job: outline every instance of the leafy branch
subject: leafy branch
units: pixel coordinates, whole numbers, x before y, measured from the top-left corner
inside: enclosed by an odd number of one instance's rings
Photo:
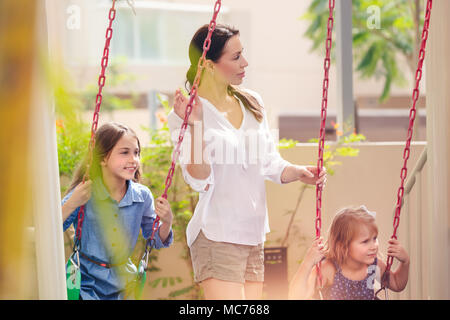
[[[381,103],[389,97],[393,83],[403,87],[407,82],[401,65],[406,62],[411,77],[414,76],[420,44],[420,26],[424,24],[421,14],[421,1],[401,0],[352,0],[352,18],[353,52],[356,71],[363,78],[384,78],[384,85],[379,99]],[[301,18],[310,22],[304,36],[313,41],[311,51],[322,52],[326,37],[326,28],[328,16],[328,0],[313,0],[305,13]],[[368,27],[368,21],[370,17],[370,7],[379,7],[379,28]]]

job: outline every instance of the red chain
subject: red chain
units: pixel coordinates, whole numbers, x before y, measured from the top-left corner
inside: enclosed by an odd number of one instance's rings
[[[168,190],[171,185],[175,171],[175,167],[180,155],[181,149],[181,145],[183,141],[185,133],[188,127],[188,120],[193,108],[193,103],[197,95],[199,83],[206,59],[206,55],[210,47],[212,34],[216,27],[216,20],[221,7],[221,0],[217,0],[215,3],[213,16],[208,29],[209,31],[203,45],[203,53],[199,60],[197,72],[194,81],[193,85],[190,91],[190,99],[186,108],[185,117],[180,132],[177,144],[172,155],[172,161],[165,183],[165,189],[162,196],[163,198],[167,199],[167,194]],[[159,217],[158,215],[153,224],[153,230],[149,241],[153,240],[155,233],[159,226]]]
[[[99,90],[95,100],[96,105],[93,117],[93,120],[91,128],[91,136],[89,145],[88,162],[85,173],[83,177],[83,184],[89,177],[89,173],[90,167],[92,163],[93,153],[95,146],[95,134],[98,126],[99,114],[100,109],[102,101],[102,90],[105,84],[106,77],[105,74],[108,63],[109,52],[109,48],[113,32],[112,24],[116,16],[116,12],[115,5],[116,0],[113,0],[111,8],[109,12],[109,25],[106,31],[106,40],[102,58],[101,63],[101,72],[98,81]],[[81,244],[82,225],[84,220],[85,207],[84,205],[80,207],[78,215],[78,220],[76,233],[76,237],[77,241]]]
[[[404,185],[407,174],[407,164],[410,154],[410,145],[413,134],[413,130],[416,113],[416,106],[419,96],[419,86],[422,76],[422,71],[425,54],[426,45],[428,37],[430,20],[432,5],[432,0],[428,0],[426,10],[424,24],[422,34],[422,39],[417,70],[415,76],[416,84],[412,96],[413,103],[411,109],[410,108],[409,124],[407,135],[406,145],[403,154],[404,163],[400,173],[401,183],[397,193],[397,201],[393,225],[394,229],[391,239],[397,239],[397,230],[399,226],[401,209],[403,200],[404,190]],[[393,262],[393,257],[388,255],[386,271],[389,271]]]
[[[321,125],[319,135],[319,146],[317,168],[318,175],[323,170],[323,160],[325,145],[325,131],[327,111],[329,79],[329,72],[331,61],[332,35],[333,26],[334,22],[333,13],[335,5],[335,0],[329,0],[329,17],[327,23],[326,53],[326,55],[324,62],[324,75],[322,96],[321,117]],[[321,236],[321,227],[322,221],[321,216],[322,194],[322,186],[316,186],[316,218],[315,220],[316,240]],[[322,284],[322,276],[320,266],[320,262],[316,266],[318,275],[319,285],[321,288]]]

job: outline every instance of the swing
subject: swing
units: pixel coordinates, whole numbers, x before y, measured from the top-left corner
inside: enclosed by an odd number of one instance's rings
[[[400,173],[401,183],[397,193],[397,201],[393,225],[394,229],[391,239],[397,239],[397,231],[400,219],[400,212],[402,207],[405,181],[407,174],[407,164],[410,154],[410,146],[413,132],[413,128],[416,115],[416,106],[419,96],[419,86],[422,75],[423,64],[425,57],[426,44],[428,36],[432,4],[432,0],[427,0],[424,25],[423,28],[421,45],[417,70],[415,76],[416,83],[412,96],[413,103],[410,112],[406,143],[403,154],[404,163]],[[320,173],[323,166],[323,156],[324,148],[325,128],[327,109],[327,101],[329,80],[330,54],[332,44],[333,12],[335,4],[335,0],[329,0],[329,16],[327,26],[326,53],[324,64],[324,72],[323,91],[321,115],[321,124],[319,134],[319,147],[317,167]],[[321,220],[322,187],[316,186],[316,217],[315,221],[316,239],[320,238],[321,232]],[[393,256],[388,256],[386,265],[386,269],[381,279],[381,287],[375,294],[375,298],[378,299],[377,295],[384,290],[385,292],[385,299],[388,300],[388,288],[390,271],[393,261]],[[321,262],[316,265],[318,285],[318,292],[321,300],[323,300],[322,291],[323,287],[321,269]]]
[[[216,19],[221,7],[221,0],[217,0],[214,7],[214,13],[209,25],[209,31],[203,46],[203,53],[198,64],[198,71],[196,75],[195,80],[190,92],[190,99],[186,109],[186,115],[182,126],[178,142],[172,157],[172,163],[165,181],[165,189],[162,197],[167,198],[167,192],[171,184],[175,170],[175,166],[180,154],[180,149],[188,123],[188,119],[191,113],[193,106],[193,102],[197,95],[197,91],[205,61],[206,54],[210,47],[212,34],[216,26]],[[96,105],[93,118],[90,141],[89,145],[88,162],[85,175],[83,177],[83,184],[88,178],[89,168],[92,163],[93,152],[95,145],[95,134],[97,129],[99,117],[99,113],[102,101],[102,90],[105,84],[105,72],[108,64],[109,52],[109,48],[113,32],[112,25],[116,15],[116,10],[115,8],[116,0],[112,0],[112,6],[109,12],[109,25],[106,32],[106,40],[101,63],[101,72],[98,82],[99,90],[95,100]],[[85,206],[80,207],[77,218],[77,227],[74,242],[73,251],[66,265],[66,280],[68,300],[79,300],[80,294],[81,280],[80,263],[79,256],[81,249],[81,237]],[[148,269],[148,262],[151,251],[155,245],[155,241],[154,236],[159,227],[159,216],[157,216],[152,225],[152,234],[146,242],[144,253],[140,261],[136,278],[136,284],[134,292],[136,299],[141,299],[144,286],[146,282],[146,272]],[[127,0],[127,2],[135,14],[134,4],[134,0]]]
[[[113,0],[111,8],[109,12],[109,25],[106,32],[106,40],[101,63],[101,71],[98,82],[99,89],[96,98],[96,107],[94,113],[91,129],[91,135],[89,144],[88,163],[82,182],[83,184],[89,177],[89,168],[92,163],[93,152],[95,145],[95,134],[98,125],[99,113],[102,100],[102,90],[105,84],[106,79],[105,74],[108,63],[109,53],[109,48],[113,32],[112,25],[116,15],[115,4],[116,0]],[[79,253],[80,255],[81,247],[82,226],[84,219],[85,207],[84,205],[79,208],[77,219],[77,227],[74,240],[73,252],[68,261],[66,267],[66,280],[68,300],[79,300],[80,295],[81,277]]]
[[[419,86],[422,75],[423,62],[424,62],[426,50],[426,45],[428,37],[432,5],[433,0],[427,0],[424,24],[422,31],[421,47],[419,53],[419,58],[418,65],[415,76],[416,84],[412,96],[413,103],[411,109],[410,108],[409,127],[407,133],[406,143],[403,154],[404,163],[400,173],[401,183],[397,193],[397,200],[393,225],[394,230],[391,239],[397,239],[397,230],[399,226],[401,208],[403,204],[403,200],[405,181],[407,174],[407,164],[410,154],[410,145],[412,137],[415,118],[416,116],[416,104],[419,98]],[[386,269],[381,280],[381,287],[375,294],[376,298],[381,291],[385,290],[385,299],[388,300],[388,290],[390,271],[393,261],[393,256],[388,256],[386,264]]]
[[[188,127],[188,120],[193,108],[193,103],[197,95],[198,88],[206,59],[206,55],[210,47],[212,34],[216,26],[216,20],[221,7],[221,0],[217,0],[215,3],[213,16],[208,29],[208,33],[203,45],[203,53],[199,60],[197,72],[189,94],[190,98],[186,107],[185,116],[180,132],[178,140],[173,152],[171,165],[165,181],[165,188],[162,197],[167,199],[167,192],[171,185],[175,171],[176,162],[178,161],[181,151],[181,145],[183,141],[185,133]],[[147,240],[144,253],[139,265],[138,272],[138,279],[140,291],[137,295],[140,299],[146,279],[146,275],[145,274],[147,269],[149,256],[155,244],[154,235],[158,228],[160,219],[158,215],[153,224],[151,237]]]
[[[327,22],[326,54],[324,62],[324,76],[322,96],[321,122],[319,134],[318,156],[317,169],[318,174],[323,170],[323,158],[325,146],[325,131],[328,97],[329,75],[329,70],[331,62],[332,33],[334,22],[333,13],[335,5],[335,0],[329,0],[329,16]],[[315,223],[316,239],[320,238],[322,221],[321,216],[322,192],[322,186],[316,185],[316,216]],[[321,270],[321,261],[316,266],[318,285],[318,293],[321,300],[323,300],[322,290],[323,288],[323,284]]]

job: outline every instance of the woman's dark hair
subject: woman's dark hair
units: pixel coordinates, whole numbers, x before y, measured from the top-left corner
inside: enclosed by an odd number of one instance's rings
[[[230,39],[234,36],[239,35],[239,30],[233,28],[225,25],[218,24],[212,34],[210,47],[206,55],[206,59],[211,60],[216,64],[223,54],[224,49],[227,42]],[[203,45],[209,31],[209,25],[205,25],[197,30],[190,43],[189,50],[189,57],[191,65],[186,75],[188,83],[192,86],[194,82],[198,67],[198,63],[203,51]],[[263,119],[262,107],[254,97],[246,92],[235,86],[229,85],[228,89],[230,94],[231,94],[238,98],[244,105],[255,117],[260,123]]]
[[[102,178],[101,161],[109,156],[112,150],[119,140],[126,134],[128,134],[136,138],[140,154],[141,148],[139,140],[135,132],[130,128],[122,124],[114,122],[108,122],[97,129],[95,136],[95,146],[93,152],[91,165],[89,171],[89,178],[94,179],[98,177]],[[87,154],[77,167],[73,176],[71,184],[66,193],[67,194],[79,184],[82,182],[87,166],[89,159],[89,155]],[[140,182],[141,175],[139,167],[135,173],[133,181]]]

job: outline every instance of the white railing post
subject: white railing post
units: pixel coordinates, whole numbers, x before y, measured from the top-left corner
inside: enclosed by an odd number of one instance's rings
[[[421,210],[423,196],[421,184],[422,182],[421,175],[428,158],[427,146],[425,147],[415,165],[409,174],[409,176],[405,183],[405,193],[402,202],[402,215],[406,221],[400,224],[400,233],[405,235],[401,238],[405,240],[404,246],[410,257],[410,279],[407,286],[404,291],[398,294],[392,296],[402,299],[418,299],[423,297],[422,288],[423,269],[422,266],[422,250],[428,250],[422,244],[422,232],[425,227],[418,221],[422,219]],[[416,210],[411,210],[411,195],[413,188],[416,192]],[[395,207],[393,213],[395,216]]]
[[[66,299],[64,242],[63,237],[60,201],[60,191],[54,111],[49,84],[45,77],[45,64],[49,59],[48,54],[48,42],[46,6],[45,0],[39,0],[37,6],[36,32],[41,47],[35,52],[39,53],[44,52],[45,56],[36,55],[33,80],[33,92],[30,116],[32,120],[30,131],[32,167],[32,204],[35,232],[36,265],[39,299]]]
[[[431,224],[431,229],[429,250],[431,255],[430,281],[430,298],[435,299],[450,299],[449,247],[450,195],[450,171],[449,167],[450,155],[450,144],[449,140],[450,134],[450,101],[448,77],[450,73],[450,61],[447,56],[450,49],[450,21],[447,16],[450,11],[450,1],[434,1],[432,10],[429,37],[429,44],[426,59],[427,126],[428,152],[429,159],[428,182],[428,188],[430,196],[428,214]]]
[[[421,223],[422,211],[422,172],[418,172],[416,176],[416,203],[415,224],[415,228],[414,228],[416,236],[415,239],[416,240],[414,245],[416,254],[415,264],[417,272],[416,283],[415,281],[416,290],[415,299],[424,299],[422,283],[423,275],[422,261],[423,257],[421,247],[423,236],[422,238],[423,228]]]

